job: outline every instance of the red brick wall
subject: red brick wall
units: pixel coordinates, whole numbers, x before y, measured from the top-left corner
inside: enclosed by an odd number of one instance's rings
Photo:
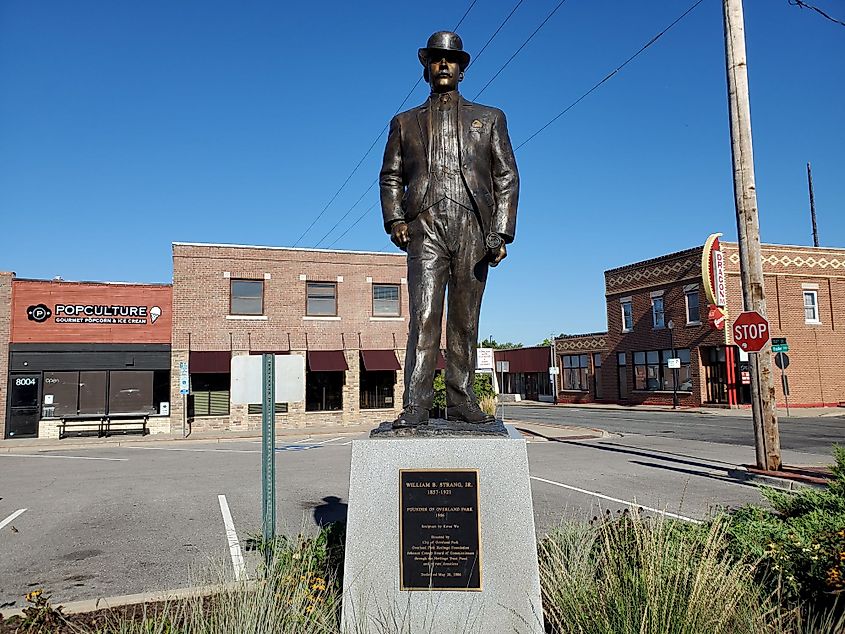
[[[834,249],[764,245],[762,251],[768,317],[773,337],[787,337],[790,363],[786,372],[789,378],[790,406],[835,406],[845,401],[845,290],[845,249]],[[742,311],[742,305],[738,250],[734,243],[723,244],[728,273],[729,311],[732,320]],[[817,290],[820,324],[806,323],[804,317],[803,290]],[[779,370],[774,368],[775,385],[779,407],[785,405]]]
[[[404,349],[406,343],[408,304],[405,255],[287,249],[248,248],[207,245],[197,246],[175,244],[173,248],[174,276],[174,306],[173,349],[187,349],[190,337],[190,350],[242,350],[269,351],[359,348],[358,337],[360,332],[362,347],[374,349]],[[264,280],[265,319],[229,319],[230,279],[249,279]],[[306,281],[337,282],[338,320],[305,320]],[[401,318],[372,321],[372,283],[400,283]]]
[[[174,283],[173,307],[174,313],[173,335],[174,369],[188,351],[295,351],[345,349],[349,370],[346,374],[343,412],[305,413],[301,404],[293,405],[284,419],[291,426],[309,426],[315,424],[344,424],[372,419],[376,422],[391,418],[391,414],[382,410],[360,411],[357,395],[360,371],[358,353],[359,349],[394,349],[402,364],[407,340],[408,318],[407,268],[405,255],[342,251],[177,244],[173,245]],[[264,315],[260,318],[230,317],[230,279],[264,280]],[[337,319],[315,319],[306,317],[306,285],[308,281],[337,283]],[[374,283],[400,284],[401,315],[397,318],[372,318],[372,287]],[[228,421],[210,421],[209,425],[223,425],[227,430],[252,423],[234,405]],[[173,382],[174,421],[182,415],[178,386]],[[395,410],[401,408],[402,374],[400,370],[394,393]]]
[[[11,342],[18,343],[170,343],[172,313],[171,306],[172,288],[168,285],[73,282],[17,279],[13,281]],[[56,304],[79,305],[111,305],[144,306],[148,310],[155,306],[161,309],[160,315],[154,322],[148,316],[143,324],[61,323],[57,321]],[[53,314],[46,321],[39,323],[28,318],[27,308],[39,304],[47,306]]]
[[[4,438],[5,434],[6,414],[6,395],[8,382],[9,344],[10,340],[11,320],[12,286],[14,273],[0,271],[0,439]]]
[[[555,338],[556,364],[559,368],[557,402],[567,404],[585,403],[614,401],[613,394],[607,395],[604,391],[604,380],[603,376],[605,362],[608,355],[607,346],[607,332],[576,335],[568,335]],[[565,371],[563,357],[567,355],[588,355],[589,364],[588,373],[589,390],[570,390],[565,388]],[[596,365],[594,356],[597,352],[601,356],[600,366]]]
[[[681,396],[681,405],[698,406],[705,401],[704,371],[699,354],[701,346],[718,346],[733,343],[730,337],[730,324],[742,310],[742,298],[737,247],[735,243],[722,243],[727,272],[728,322],[727,331],[716,331],[706,324],[707,305],[700,279],[701,247],[610,270],[605,273],[608,329],[608,354],[604,360],[601,379],[604,394],[611,395],[608,400],[617,401],[619,397],[617,352],[627,353],[627,403],[672,404],[672,393],[638,392],[633,390],[633,351],[669,349],[669,330],[652,328],[651,292],[663,290],[665,320],[673,319],[676,325],[674,332],[676,348],[690,348],[693,392]],[[791,394],[790,405],[801,406],[835,405],[845,400],[845,373],[842,362],[845,357],[845,250],[771,245],[763,245],[762,252],[769,318],[773,336],[787,336],[791,363],[788,370]],[[805,285],[817,286],[821,324],[805,324],[802,291]],[[701,325],[686,325],[684,287],[698,283]],[[623,332],[620,299],[628,297],[632,300],[634,327],[631,332]],[[780,372],[775,370],[776,390],[780,405],[785,404],[780,382]]]

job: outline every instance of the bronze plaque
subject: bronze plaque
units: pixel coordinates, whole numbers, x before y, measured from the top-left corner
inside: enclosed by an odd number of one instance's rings
[[[481,591],[481,549],[478,501],[478,470],[400,470],[400,577],[402,590],[452,590]]]

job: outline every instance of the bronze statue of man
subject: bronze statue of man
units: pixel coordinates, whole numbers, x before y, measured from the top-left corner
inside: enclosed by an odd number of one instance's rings
[[[446,372],[446,401],[449,420],[486,424],[494,419],[480,410],[473,388],[480,307],[489,267],[498,265],[507,255],[506,245],[514,239],[515,232],[519,179],[503,111],[467,101],[457,91],[470,60],[457,33],[445,31],[434,33],[417,53],[432,93],[424,104],[395,116],[391,121],[380,177],[380,191],[384,225],[393,243],[407,252],[410,311],[409,335],[405,363],[405,390],[402,413],[393,423],[394,428],[426,425],[433,399],[433,382],[439,351],[445,292],[448,285]]]

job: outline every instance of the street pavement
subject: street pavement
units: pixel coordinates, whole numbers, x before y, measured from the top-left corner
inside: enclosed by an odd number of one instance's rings
[[[120,444],[41,450],[32,447],[0,454],[0,611],[21,605],[25,592],[43,586],[58,602],[170,589],[216,580],[231,580],[240,568],[238,556],[243,556],[246,576],[256,569],[257,554],[247,550],[248,538],[261,533],[260,444],[257,440],[134,442],[129,437]],[[508,422],[526,430],[537,529],[540,536],[564,521],[586,521],[609,510],[613,513],[632,505],[687,521],[701,520],[718,509],[763,502],[758,490],[727,476],[733,466],[754,461],[749,418],[666,412],[612,411],[566,408],[516,406],[505,409]],[[351,444],[364,432],[280,438],[277,448],[278,531],[290,534],[315,531],[318,524],[345,518]],[[798,466],[830,462],[830,442],[845,441],[845,417],[781,422],[785,461]],[[587,436],[586,428],[605,429],[609,434]],[[372,539],[378,539],[379,526],[374,525]]]

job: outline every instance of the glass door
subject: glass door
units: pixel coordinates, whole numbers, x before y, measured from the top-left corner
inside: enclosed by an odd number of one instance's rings
[[[38,433],[40,384],[42,379],[40,374],[12,374],[10,378],[9,393],[9,405],[6,429],[6,438],[37,437]]]

